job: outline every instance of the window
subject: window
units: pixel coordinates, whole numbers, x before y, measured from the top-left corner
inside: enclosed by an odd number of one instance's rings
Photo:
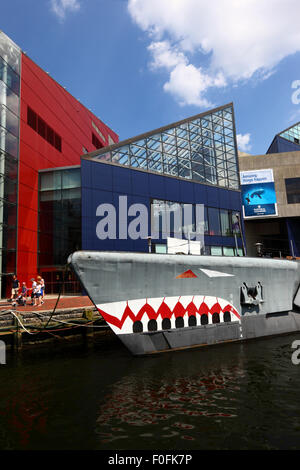
[[[223,250],[224,256],[235,256],[235,252],[234,248],[228,247],[223,247]]]
[[[212,246],[210,247],[211,249],[211,255],[214,256],[221,256],[223,255],[222,251],[222,247],[220,246],[221,247],[216,246]]]
[[[51,145],[57,149],[60,153],[62,150],[62,144],[61,137],[39,116],[29,107],[27,109],[27,124],[34,130]]]
[[[290,178],[285,180],[287,199],[288,204],[293,204],[300,203],[300,178]]]
[[[95,149],[99,149],[103,147],[103,145],[95,135],[96,134],[92,133],[92,144],[97,148]]]
[[[208,211],[209,231],[209,235],[214,236],[220,236],[221,234],[220,220],[220,216],[219,209],[215,208],[210,208],[209,206]]]
[[[232,233],[230,219],[230,212],[227,210],[221,210],[220,212],[221,224],[222,236],[232,236]]]

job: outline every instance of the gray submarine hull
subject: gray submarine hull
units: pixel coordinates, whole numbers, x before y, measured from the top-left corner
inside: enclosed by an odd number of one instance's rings
[[[90,298],[107,323],[133,355],[142,355],[214,344],[295,332],[300,330],[300,283],[300,262],[260,258],[196,256],[190,255],[170,255],[112,252],[78,251],[69,256],[69,262]]]

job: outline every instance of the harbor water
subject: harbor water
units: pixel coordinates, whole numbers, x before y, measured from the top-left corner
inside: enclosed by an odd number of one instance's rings
[[[182,352],[174,352],[148,357],[132,357],[115,337],[100,341],[89,348],[81,346],[62,347],[48,345],[47,349],[35,347],[16,356],[7,353],[6,365],[0,365],[0,449],[9,450],[179,450],[296,449],[300,448],[300,366],[292,362],[293,342],[300,339],[299,334],[208,347]]]

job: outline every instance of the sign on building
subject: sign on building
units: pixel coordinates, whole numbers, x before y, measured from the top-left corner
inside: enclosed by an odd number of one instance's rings
[[[278,216],[276,195],[274,182],[273,169],[263,169],[261,170],[257,170],[240,172],[242,195],[243,214],[244,218]]]

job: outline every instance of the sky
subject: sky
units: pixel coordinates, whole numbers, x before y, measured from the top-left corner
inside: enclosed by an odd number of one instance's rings
[[[33,60],[118,134],[120,141],[231,102],[234,106],[239,149],[250,154],[265,154],[275,135],[300,120],[300,0],[145,0],[1,0],[0,28]]]

